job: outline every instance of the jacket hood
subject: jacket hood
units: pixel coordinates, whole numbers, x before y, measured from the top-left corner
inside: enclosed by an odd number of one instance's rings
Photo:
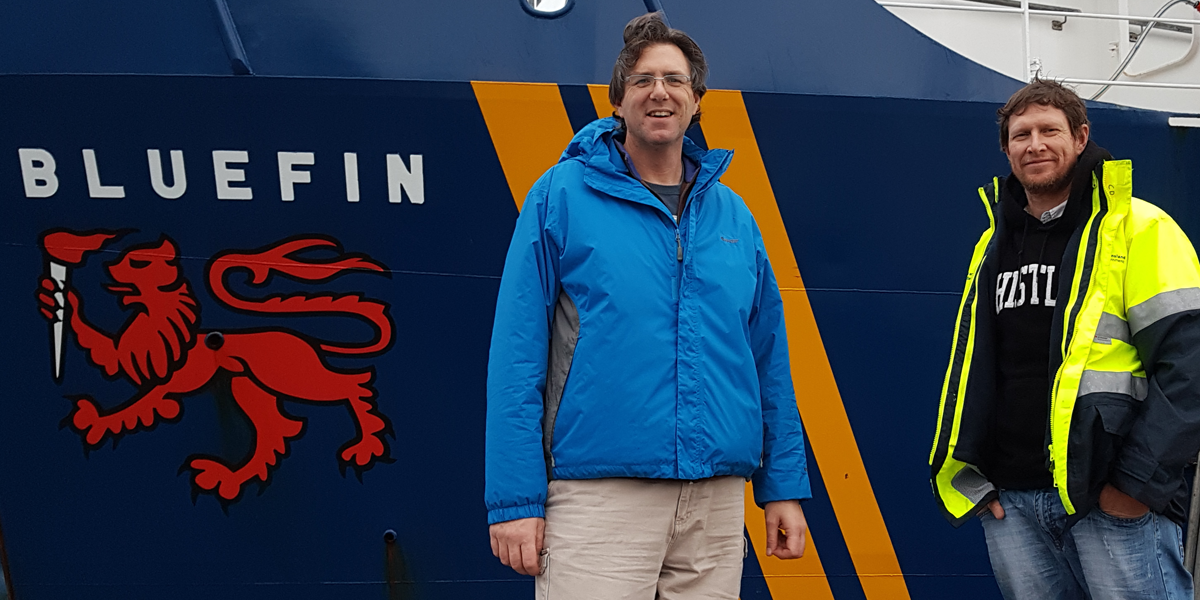
[[[612,117],[605,117],[590,123],[577,132],[560,157],[559,163],[578,159],[590,167],[585,180],[592,188],[608,193],[616,192],[611,186],[643,188],[641,183],[630,177],[616,142],[624,133],[618,121]],[[732,157],[732,151],[719,149],[704,150],[685,136],[683,140],[683,154],[700,166],[691,193],[697,195],[716,182],[726,169]]]
[[[581,157],[589,154],[599,145],[605,144],[602,138],[606,136],[611,139],[611,135],[620,127],[618,121],[612,117],[604,117],[590,123],[577,132],[560,157],[559,162],[563,162],[575,157]]]

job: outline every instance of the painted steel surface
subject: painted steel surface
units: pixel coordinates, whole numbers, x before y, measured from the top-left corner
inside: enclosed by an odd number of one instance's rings
[[[27,198],[19,160],[0,167],[5,196],[23,205],[6,211],[0,231],[6,246],[4,277],[23,283],[6,286],[0,304],[18,318],[9,321],[8,334],[25,341],[5,346],[6,394],[24,401],[6,404],[0,430],[0,510],[16,598],[135,597],[377,597],[393,580],[401,591],[422,580],[426,596],[457,597],[520,595],[521,584],[481,583],[506,578],[505,570],[491,557],[479,516],[482,493],[483,370],[498,278],[515,215],[506,184],[469,84],[364,82],[272,79],[47,76],[2,78],[2,110],[27,116],[5,128],[4,153],[18,158],[17,148],[39,148],[54,155],[58,190],[49,198]],[[81,295],[86,316],[98,328],[115,333],[129,316],[104,289],[106,265],[132,246],[169,236],[179,248],[178,265],[199,302],[201,328],[225,333],[291,331],[302,338],[356,342],[372,338],[371,326],[344,316],[257,314],[227,309],[206,287],[206,266],[216,253],[257,249],[297,235],[337,240],[341,251],[319,247],[295,255],[317,263],[353,253],[386,266],[387,273],[354,272],[326,281],[306,282],[275,275],[263,288],[250,287],[247,273],[232,272],[226,283],[237,295],[256,298],[283,293],[357,293],[386,302],[395,327],[395,343],[374,358],[320,354],[324,367],[337,372],[373,369],[378,411],[391,422],[388,458],[362,473],[338,458],[341,447],[360,433],[347,406],[319,403],[311,388],[295,390],[277,402],[284,415],[304,422],[303,435],[289,441],[264,486],[251,481],[231,504],[193,484],[189,458],[202,453],[237,464],[262,434],[235,400],[239,393],[219,377],[196,396],[185,398],[180,416],[90,448],[67,421],[74,397],[87,394],[108,409],[135,395],[137,385],[104,379],[69,333],[61,386],[53,382],[48,326],[30,301],[48,260],[39,244],[40,233],[60,227],[76,231],[136,229],[72,269],[69,286]],[[151,188],[147,149],[183,150],[188,190],[178,200],[164,200]],[[253,192],[250,200],[218,200],[213,151],[246,151],[248,161],[228,163],[246,177],[228,186]],[[296,184],[294,201],[281,200],[279,152],[313,152],[310,183]],[[389,201],[388,154],[415,170],[414,156],[422,156],[423,203],[415,204],[411,188]],[[94,150],[101,186],[124,186],[124,198],[90,198],[82,150]],[[344,159],[344,152],[357,153],[360,201],[348,203]],[[395,545],[384,542],[387,529],[396,532]]]
[[[578,86],[532,86],[534,99],[510,95],[507,116],[492,109],[505,84],[477,84],[225,78],[8,76],[1,79],[4,114],[26,114],[4,134],[0,175],[5,194],[3,306],[10,319],[5,392],[10,400],[0,421],[0,511],[17,599],[73,597],[82,592],[134,598],[224,593],[239,597],[373,597],[388,589],[421,597],[524,597],[530,584],[502,568],[487,552],[482,497],[483,370],[500,267],[517,212],[507,153],[520,152],[513,131],[548,140],[572,134],[563,121],[543,120],[545,132],[496,125],[558,103],[573,128],[598,111],[594,90]],[[814,553],[797,564],[751,556],[743,595],[787,597],[786,582],[817,582],[818,597],[894,598],[877,586],[893,579],[915,599],[962,593],[995,597],[981,537],[974,524],[956,532],[943,523],[928,492],[925,460],[958,280],[982,220],[971,190],[1005,165],[992,140],[991,104],[715,92],[699,137],[734,147],[746,176],[729,173],[765,228],[777,217],[788,243],[769,252],[792,251],[797,281],[785,287],[808,298],[819,339],[793,328],[792,344],[816,344],[796,382],[813,454],[814,500],[807,503]],[[88,449],[74,427],[61,425],[80,394],[110,409],[137,392],[128,381],[105,379],[68,334],[62,385],[54,382],[48,324],[37,312],[33,292],[48,265],[38,236],[55,229],[136,229],[70,272],[89,319],[101,330],[116,332],[128,316],[101,286],[109,279],[104,266],[132,247],[168,236],[179,246],[179,265],[198,300],[203,330],[288,330],[326,340],[368,339],[371,329],[348,318],[255,315],[224,308],[203,284],[209,259],[222,251],[258,249],[298,235],[324,236],[387,267],[389,277],[355,272],[317,285],[277,278],[258,290],[235,274],[229,288],[249,297],[302,291],[356,293],[387,302],[396,333],[395,345],[373,358],[326,357],[330,369],[374,369],[379,411],[392,423],[387,457],[358,478],[337,452],[357,434],[351,411],[298,398],[278,401],[284,414],[304,420],[304,431],[269,470],[269,484],[250,483],[233,503],[192,484],[188,458],[205,453],[237,464],[256,439],[251,423],[220,381],[185,400],[179,417]],[[1200,216],[1184,200],[1200,181],[1179,156],[1194,156],[1200,140],[1166,130],[1139,111],[1094,110],[1096,135],[1139,163],[1138,192],[1169,210],[1187,231],[1197,232]],[[188,184],[182,198],[165,200],[151,186],[147,149],[183,151]],[[27,197],[20,149],[41,149],[55,157],[58,190],[48,198]],[[218,200],[213,151],[245,151],[245,181],[226,185],[254,190],[250,200]],[[404,191],[391,203],[387,165],[392,153],[411,171],[421,155],[423,203]],[[282,201],[280,153],[311,152],[308,183],[293,183],[294,200]],[[846,431],[808,413],[831,408],[830,384],[817,383],[825,367],[844,407]],[[347,201],[346,152],[357,154],[359,200]],[[879,510],[883,536],[865,530],[864,511]],[[83,150],[95,151],[95,180],[90,191]],[[331,261],[337,253],[317,250],[296,256]],[[120,184],[124,198],[92,198],[105,192]],[[747,524],[753,542],[762,524],[752,515]],[[890,554],[904,576],[882,566]],[[856,448],[862,468],[844,463]],[[759,153],[763,171],[750,176]],[[532,154],[523,168],[540,168]]]
[[[128,1],[94,8],[53,1],[7,6],[0,41],[0,180],[5,207],[0,224],[0,306],[8,316],[0,422],[0,521],[16,599],[96,597],[369,598],[525,598],[533,587],[489,555],[482,498],[484,377],[496,290],[513,223],[529,185],[555,161],[574,131],[610,109],[605,88],[624,22],[645,9],[642,1],[584,2],[559,19],[533,19],[514,0],[449,8],[447,3],[288,4],[227,2],[233,29],[223,28],[218,4],[204,0],[153,6]],[[747,526],[754,551],[746,562],[743,598],[998,598],[977,524],[953,531],[939,516],[928,485],[927,454],[960,283],[974,240],[987,223],[974,189],[1008,167],[995,142],[994,109],[1016,84],[939,47],[867,0],[806,5],[770,0],[748,11],[733,3],[665,1],[671,23],[694,34],[712,60],[715,89],[706,101],[697,143],[736,149],[726,183],[746,198],[765,234],[786,297],[797,395],[808,432],[814,499],[806,503],[812,546],[804,560],[786,563],[762,556],[762,519],[749,504]],[[72,412],[84,394],[110,410],[148,389],[91,365],[65,322],[62,383],[54,378],[53,325],[39,314],[35,292],[52,269],[42,233],[132,230],[66,269],[65,284],[79,293],[88,322],[112,335],[131,317],[107,290],[107,263],[138,259],[130,250],[171,240],[199,310],[197,334],[286,333],[304,343],[328,372],[373,372],[371,401],[391,426],[384,457],[369,453],[362,470],[340,453],[364,433],[352,405],[302,387],[273,401],[245,386],[270,361],[258,355],[184,399],[178,416],[151,412],[153,427],[89,445]],[[1196,131],[1168,128],[1163,113],[1097,106],[1092,108],[1093,136],[1118,156],[1136,161],[1135,194],[1165,208],[1192,238],[1200,234]],[[255,254],[300,239],[340,243],[263,260],[308,276],[287,278],[277,270],[258,288],[243,270],[223,281],[238,296],[353,294],[386,304],[395,335],[391,346],[365,356],[333,356],[321,344],[368,341],[378,330],[355,316],[285,315],[229,309],[206,283],[220,253]],[[269,483],[241,483],[224,498],[211,479],[193,479],[200,455],[250,467],[265,431],[281,435],[284,451],[262,462]],[[310,267],[352,257],[383,266],[321,275]],[[253,76],[233,77],[227,36],[236,35]],[[181,151],[188,185],[179,191],[171,151]],[[303,422],[303,433],[288,436],[289,420]],[[50,192],[47,152],[58,187]]]
[[[620,31],[629,19],[646,10],[643,0],[574,1],[571,9],[556,19],[533,18],[520,6],[524,0],[477,2],[362,2],[195,0],[158,4],[122,0],[99,7],[81,6],[68,0],[49,0],[8,6],[0,23],[0,73],[84,73],[229,74],[242,72],[244,62],[255,75],[542,82],[580,84],[608,82],[621,42]],[[665,0],[661,4],[673,25],[694,35],[712,64],[710,87],[758,91],[936,99],[1001,101],[1019,86],[1016,81],[969,61],[929,39],[870,0],[800,3],[789,0],[762,0],[751,5],[710,0]],[[244,57],[228,46],[230,37],[240,40]]]

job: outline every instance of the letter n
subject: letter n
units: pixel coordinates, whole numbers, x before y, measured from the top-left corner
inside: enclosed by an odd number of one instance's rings
[[[407,192],[410,202],[414,204],[423,204],[424,200],[423,171],[423,156],[419,154],[410,155],[409,160],[411,169],[405,167],[404,163],[399,154],[387,154],[387,170],[389,202],[394,203],[400,203],[402,199],[402,191]]]

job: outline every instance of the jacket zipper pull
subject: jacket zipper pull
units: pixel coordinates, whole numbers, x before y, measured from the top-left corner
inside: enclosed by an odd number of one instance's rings
[[[677,245],[677,261],[682,262],[683,258],[683,251],[680,239],[680,235],[678,230],[676,230],[675,234]]]

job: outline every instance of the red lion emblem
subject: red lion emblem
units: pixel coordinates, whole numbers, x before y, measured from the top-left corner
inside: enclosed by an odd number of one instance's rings
[[[280,408],[281,400],[336,403],[348,406],[359,433],[338,451],[339,461],[360,473],[380,462],[388,462],[390,423],[377,408],[373,366],[360,370],[333,369],[326,363],[325,355],[376,357],[392,346],[394,326],[385,303],[356,294],[278,294],[256,299],[239,296],[226,285],[231,272],[247,272],[250,286],[265,287],[275,275],[306,283],[325,283],[344,274],[363,271],[387,274],[384,266],[363,255],[343,254],[338,241],[320,236],[289,238],[257,250],[221,252],[206,264],[207,287],[218,302],[239,312],[256,314],[349,316],[370,324],[375,335],[364,343],[342,344],[308,338],[283,329],[257,328],[250,331],[207,331],[199,328],[199,304],[179,264],[179,249],[170,238],[129,248],[105,266],[113,282],[106,286],[131,313],[117,335],[108,334],[87,321],[80,296],[68,283],[68,266],[81,266],[87,257],[126,232],[105,231],[80,234],[61,230],[44,233],[41,244],[50,258],[50,276],[42,279],[37,296],[42,314],[53,324],[56,378],[61,378],[62,324],[66,322],[90,361],[112,379],[123,377],[139,389],[136,395],[113,409],[102,408],[89,396],[74,397],[74,406],[66,421],[92,450],[107,440],[181,418],[181,399],[202,390],[219,375],[230,378],[231,395],[254,429],[254,450],[238,465],[213,457],[190,457],[183,468],[189,470],[195,491],[215,494],[225,503],[239,498],[246,483],[256,479],[265,484],[291,442],[302,434],[306,423],[288,416]],[[339,253],[334,259],[303,258],[299,255],[318,248]]]

